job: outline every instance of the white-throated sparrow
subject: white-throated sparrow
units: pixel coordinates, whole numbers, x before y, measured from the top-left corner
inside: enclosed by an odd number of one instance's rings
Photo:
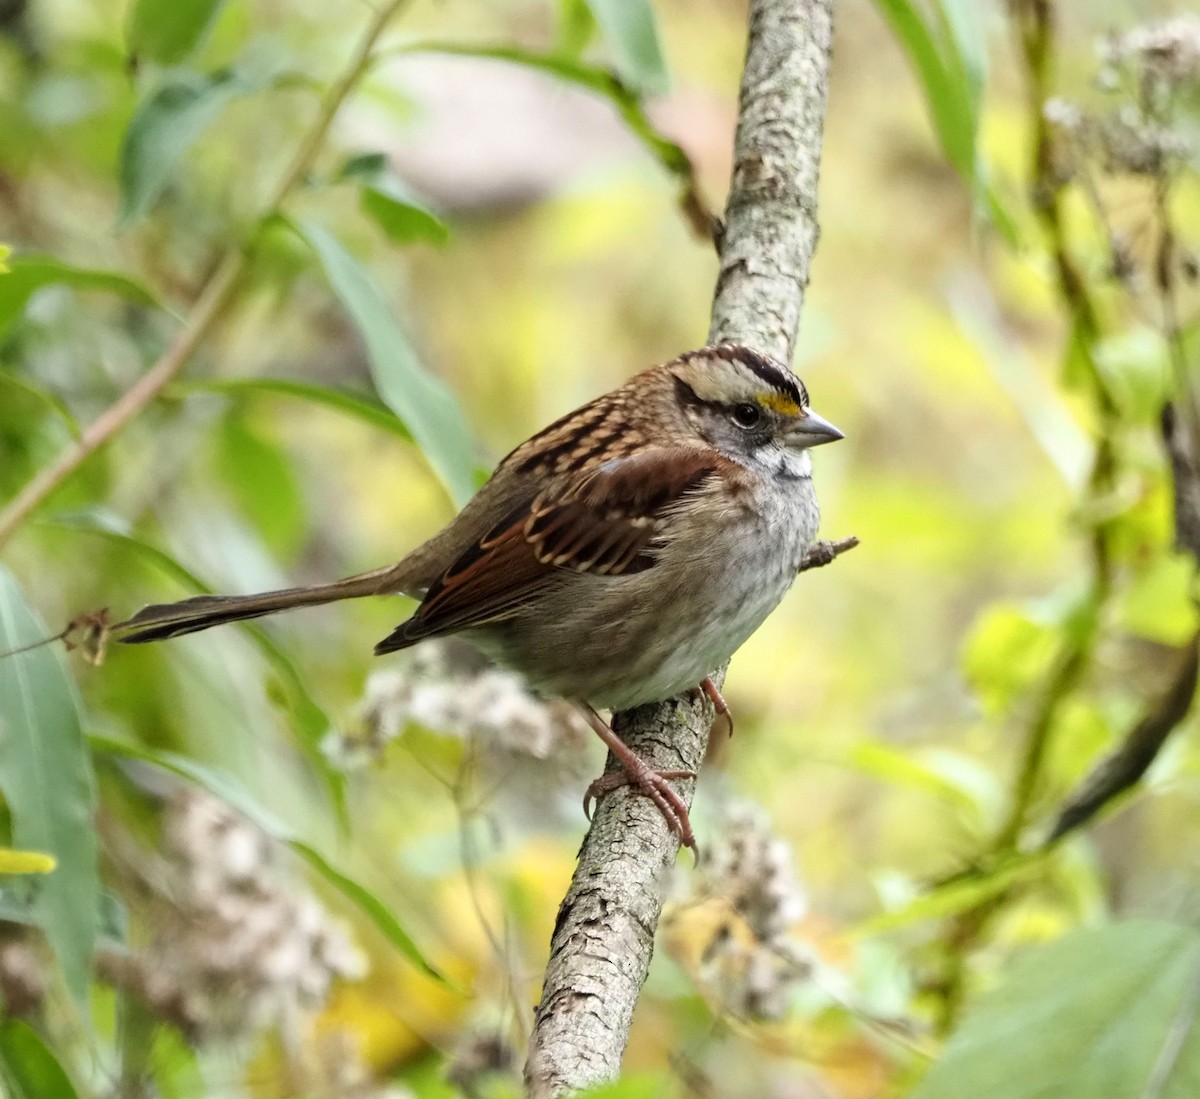
[[[538,692],[579,701],[595,729],[625,767],[627,780],[653,799],[687,845],[695,846],[685,805],[667,781],[683,773],[653,771],[614,734],[592,707],[616,710],[667,699],[701,685],[721,710],[723,703],[706,676],[733,654],[784,597],[817,530],[819,515],[807,449],[842,438],[842,433],[810,409],[805,387],[784,365],[744,346],[724,344],[695,351],[649,369],[557,421],[515,449],[450,525],[395,564],[333,583],[246,596],[203,596],[146,608],[119,626],[126,642],[148,642],[288,609],[377,594],[402,593],[421,600],[413,615],[374,648],[377,654],[393,652],[430,637],[460,632],[495,659],[523,673]],[[601,779],[589,789],[589,797],[612,788],[614,781]]]

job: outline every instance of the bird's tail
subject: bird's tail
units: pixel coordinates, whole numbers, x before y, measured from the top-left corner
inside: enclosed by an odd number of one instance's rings
[[[147,606],[129,619],[113,627],[115,632],[132,631],[119,639],[124,643],[143,643],[171,638],[230,622],[260,617],[294,608],[320,605],[340,600],[401,591],[404,587],[396,581],[397,569],[395,565],[326,584],[241,596],[201,595],[173,603]]]

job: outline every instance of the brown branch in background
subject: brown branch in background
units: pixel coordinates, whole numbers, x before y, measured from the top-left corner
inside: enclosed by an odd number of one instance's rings
[[[817,236],[817,186],[827,91],[833,0],[752,0],[735,147],[735,163],[723,232],[719,238],[720,269],[708,339],[743,342],[790,363]],[[650,800],[621,789],[604,798],[583,844],[575,874],[559,912],[525,1071],[532,1096],[558,1096],[617,1076],[639,993],[646,976],[662,906],[663,878],[678,854],[679,840]],[[626,744],[656,768],[698,770],[705,754],[711,713],[701,700],[674,700],[615,715],[613,725]],[[679,791],[690,805],[695,782],[684,781]],[[719,686],[723,668],[712,675]]]
[[[1200,635],[1196,635],[1184,650],[1179,668],[1162,696],[1128,733],[1117,749],[1096,765],[1062,806],[1044,846],[1049,847],[1088,822],[1107,804],[1140,781],[1176,727],[1183,721],[1191,707],[1197,684],[1197,661],[1200,654]]]
[[[0,548],[10,539],[23,522],[92,455],[105,446],[176,378],[211,332],[232,300],[248,262],[248,247],[238,245],[229,251],[206,282],[182,329],[154,365],[89,425],[78,440],[39,472],[0,513]],[[260,224],[272,217],[305,179],[316,160],[339,109],[370,67],[378,40],[405,0],[389,0],[376,13],[341,75],[322,97],[319,111],[272,195]]]

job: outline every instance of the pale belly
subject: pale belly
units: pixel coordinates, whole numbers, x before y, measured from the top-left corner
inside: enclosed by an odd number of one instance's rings
[[[790,588],[805,551],[815,536],[818,518],[815,498],[806,482],[807,491],[796,498],[794,508],[774,512],[770,521],[762,521],[753,538],[742,537],[732,546],[710,531],[689,530],[668,547],[658,565],[634,575],[611,577],[575,575],[558,589],[547,592],[518,619],[473,633],[472,639],[497,659],[523,673],[539,694],[585,700],[598,708],[617,710],[673,697],[698,685],[708,674],[728,659],[767,618]]]

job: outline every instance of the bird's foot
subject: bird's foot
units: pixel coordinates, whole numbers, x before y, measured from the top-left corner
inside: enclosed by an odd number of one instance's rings
[[[713,726],[723,719],[729,738],[734,734],[734,724],[731,711],[725,699],[719,690],[708,676],[692,691],[693,698],[708,697],[715,710]]]
[[[682,845],[698,852],[696,841],[691,827],[688,809],[682,798],[670,784],[671,780],[696,778],[696,772],[682,769],[668,770],[655,770],[635,755],[636,765],[622,764],[626,769],[602,775],[590,784],[584,795],[584,811],[590,821],[593,802],[597,802],[607,794],[623,786],[630,786],[637,792],[650,798],[679,837]]]
[[[628,786],[652,800],[670,827],[678,836],[682,845],[690,848],[698,862],[699,851],[690,822],[688,808],[682,797],[670,784],[671,780],[696,778],[696,772],[685,769],[656,770],[623,742],[590,706],[582,705],[582,710],[593,729],[606,744],[621,765],[622,770],[608,773],[593,781],[586,790],[583,803],[585,814],[591,820],[593,802],[597,802],[607,794],[623,786]]]

